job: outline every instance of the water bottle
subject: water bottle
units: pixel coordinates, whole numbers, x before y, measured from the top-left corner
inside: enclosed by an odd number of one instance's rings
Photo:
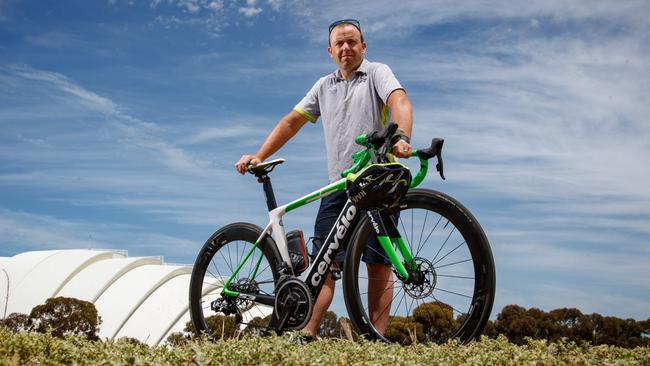
[[[297,229],[291,231],[286,235],[287,239],[288,249],[291,261],[292,266],[295,274],[298,275],[304,271],[309,265],[309,260],[302,231]]]

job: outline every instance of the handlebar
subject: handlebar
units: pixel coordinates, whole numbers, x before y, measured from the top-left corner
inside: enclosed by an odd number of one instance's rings
[[[431,146],[425,149],[420,149],[413,152],[411,156],[417,156],[420,161],[420,169],[416,175],[412,178],[411,188],[413,188],[420,184],[426,175],[428,170],[428,160],[434,157],[437,157],[436,169],[439,173],[442,179],[445,180],[444,171],[444,166],[442,158],[442,148],[444,143],[444,139],[438,138],[433,138],[432,141]]]
[[[353,155],[354,165],[344,171],[340,174],[344,177],[351,173],[357,173],[372,160],[375,164],[377,159],[377,154],[383,155],[390,149],[390,145],[381,151],[384,146],[388,144],[397,130],[397,125],[391,121],[382,130],[360,135],[355,139],[356,143],[366,147],[358,151]],[[439,173],[442,179],[445,180],[444,171],[444,166],[442,158],[442,148],[444,143],[444,139],[434,138],[428,148],[419,149],[412,152],[412,156],[417,156],[420,161],[420,169],[417,174],[413,177],[410,188],[413,188],[419,185],[426,176],[428,169],[428,160],[434,157],[437,157],[436,169]]]

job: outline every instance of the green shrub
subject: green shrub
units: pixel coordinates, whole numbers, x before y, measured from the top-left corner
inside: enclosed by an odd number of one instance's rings
[[[61,297],[47,299],[45,304],[34,307],[29,316],[30,331],[31,330],[41,333],[50,333],[57,337],[64,337],[67,335],[74,334],[86,336],[89,340],[98,340],[97,334],[101,320],[93,303],[77,299]]]
[[[4,326],[13,332],[27,331],[30,330],[29,316],[25,314],[19,313],[12,313],[4,319],[0,320],[0,326]]]

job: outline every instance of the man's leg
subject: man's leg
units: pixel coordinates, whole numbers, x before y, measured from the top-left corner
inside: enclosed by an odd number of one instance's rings
[[[368,300],[370,320],[379,333],[384,334],[388,324],[393,293],[393,277],[392,266],[385,264],[375,264],[367,263],[368,275]]]
[[[324,241],[334,225],[347,200],[347,195],[341,191],[332,194],[323,198],[315,221],[314,234],[315,238],[313,242],[312,261],[314,260]],[[327,274],[322,289],[315,301],[314,308],[310,320],[303,330],[310,334],[315,337],[323,317],[332,302],[335,288],[335,283],[330,274]],[[334,260],[339,264],[343,261],[345,253],[344,250],[339,250]]]
[[[310,320],[303,330],[307,332],[312,336],[315,337],[320,326],[320,324],[324,315],[327,311],[332,301],[335,288],[335,282],[330,275],[327,275],[321,291],[315,302],[311,318]]]

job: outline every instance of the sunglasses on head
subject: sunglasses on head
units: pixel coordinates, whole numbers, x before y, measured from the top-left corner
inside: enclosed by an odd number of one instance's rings
[[[350,24],[354,26],[361,32],[360,28],[360,24],[358,20],[354,19],[346,19],[342,20],[339,20],[334,22],[329,25],[329,31],[330,35],[332,31],[336,26],[343,24]]]

